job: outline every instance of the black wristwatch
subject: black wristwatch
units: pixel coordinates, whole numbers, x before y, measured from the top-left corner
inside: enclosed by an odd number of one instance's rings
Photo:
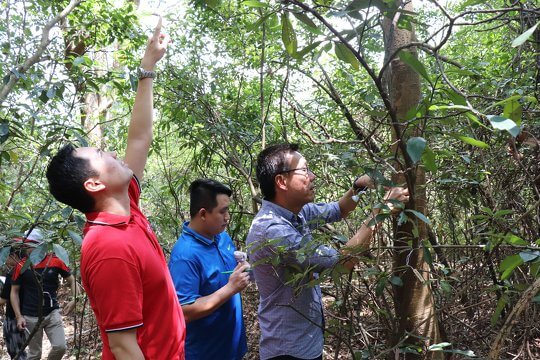
[[[150,78],[154,79],[156,76],[156,72],[143,69],[144,68],[140,67],[137,70],[137,75],[139,80],[146,78]]]

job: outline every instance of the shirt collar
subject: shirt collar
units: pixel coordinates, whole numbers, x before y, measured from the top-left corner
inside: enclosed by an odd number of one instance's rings
[[[91,212],[85,214],[88,223],[93,224],[100,225],[115,226],[124,225],[128,224],[131,219],[131,215],[118,215],[110,213],[104,212]]]
[[[270,201],[264,200],[262,200],[262,207],[270,211],[272,211],[278,215],[293,223],[301,221],[299,219],[301,218],[300,214],[296,214],[285,208],[281,207],[281,206]]]
[[[215,236],[214,235],[214,239],[209,239],[190,228],[189,227],[189,221],[185,221],[183,225],[183,232],[191,236],[195,239],[201,242],[206,245],[210,245],[218,241],[220,235],[219,234]]]

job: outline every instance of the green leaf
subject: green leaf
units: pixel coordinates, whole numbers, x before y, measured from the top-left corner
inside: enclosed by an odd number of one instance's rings
[[[0,251],[0,266],[4,265],[9,255],[11,250],[11,246],[6,246],[8,247],[3,247]]]
[[[512,120],[518,125],[522,124],[521,123],[522,111],[523,113],[521,104],[516,99],[505,104],[503,114],[503,116]]]
[[[405,211],[413,214],[419,219],[425,223],[429,225],[431,224],[430,221],[425,215],[418,211],[410,209],[406,209]]]
[[[402,50],[399,54],[400,59],[408,65],[416,72],[429,82],[431,85],[432,81],[424,66],[418,59],[414,54],[408,51]]]
[[[398,217],[398,226],[400,226],[404,224],[408,221],[408,218],[405,212],[400,212],[399,216]]]
[[[540,251],[524,251],[519,253],[520,258],[525,262],[530,262],[540,259]]]
[[[34,249],[29,256],[29,258],[32,264],[35,265],[39,264],[45,257],[47,253],[47,249],[48,245],[47,243],[43,243]]]
[[[303,49],[299,51],[292,55],[292,57],[298,60],[300,60],[307,54],[312,51],[319,46],[322,42],[323,41],[317,41],[307,46]]]
[[[520,129],[514,121],[510,119],[506,118],[502,116],[490,115],[487,116],[487,117],[494,129],[505,130],[509,132],[513,137],[515,137],[520,133]]]
[[[293,12],[293,15],[299,20],[306,25],[308,29],[312,32],[316,34],[322,35],[323,33],[317,26],[311,18],[309,18],[306,14]]]
[[[452,292],[452,287],[449,283],[449,282],[445,280],[441,280],[440,283],[441,288],[443,292],[447,294],[451,294]]]
[[[403,287],[403,282],[401,278],[398,276],[392,276],[389,280],[393,285],[401,287],[402,285]]]
[[[451,346],[451,343],[445,342],[441,342],[443,343],[434,344],[429,346],[427,350],[430,351],[439,351],[445,348],[446,347]]]
[[[429,243],[428,241],[424,241],[424,246],[421,248],[423,249],[424,261],[430,265],[434,264],[433,263],[433,258],[429,247]]]
[[[365,0],[353,0],[345,9],[348,11],[360,10],[365,9],[372,5],[374,5],[379,1]]]
[[[470,137],[462,136],[458,136],[458,140],[459,139],[468,144],[481,148],[489,148],[489,146],[488,144],[484,142]]]
[[[375,293],[377,296],[381,296],[383,293],[385,288],[388,281],[388,278],[386,277],[381,277],[378,281],[375,288]]]
[[[69,266],[69,256],[67,252],[61,245],[57,244],[53,244],[53,250],[57,257],[61,260],[68,266]]]
[[[335,46],[335,53],[338,58],[339,59],[351,65],[355,70],[359,70],[360,64],[357,58],[356,57],[348,47],[342,43],[336,41]]]
[[[429,108],[430,111],[445,110],[465,110],[470,111],[471,109],[470,107],[462,105],[431,105]]]
[[[81,236],[77,233],[71,230],[67,230],[68,233],[71,238],[77,245],[81,246],[82,244],[82,240]]]
[[[427,146],[422,156],[422,160],[425,167],[427,171],[432,172],[436,172],[438,168],[436,162],[436,157],[434,152],[428,147]]]
[[[516,47],[522,45],[534,32],[540,23],[540,22],[539,22],[516,38],[517,39],[514,39],[511,45],[513,46],[511,47]]]
[[[495,311],[491,318],[491,325],[494,326],[496,325],[500,317],[502,312],[509,300],[509,299],[507,294],[503,294],[498,301]]]
[[[247,1],[243,1],[241,4],[249,7],[258,8],[268,7],[269,5],[260,1],[254,0],[245,0]]]
[[[518,255],[510,255],[505,258],[501,263],[499,267],[499,272],[502,272],[501,279],[502,280],[504,280],[508,278],[517,267],[523,264],[523,259]]]
[[[504,239],[504,243],[505,242],[511,245],[520,246],[525,246],[529,245],[529,243],[517,236],[513,234],[507,234]]]
[[[417,163],[421,158],[423,153],[426,146],[426,141],[424,138],[420,137],[413,137],[409,139],[408,140],[406,146],[407,152],[413,162],[413,163]]]
[[[289,55],[294,55],[297,51],[297,40],[295,32],[289,19],[287,13],[283,13],[281,17],[282,29],[282,40],[284,44],[286,50]]]
[[[513,210],[505,209],[501,210],[499,210],[494,213],[494,217],[499,218],[500,218],[507,215],[513,214]]]

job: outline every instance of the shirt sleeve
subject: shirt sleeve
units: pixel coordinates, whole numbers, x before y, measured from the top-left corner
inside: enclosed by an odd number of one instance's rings
[[[169,263],[169,269],[176,291],[176,292],[180,305],[186,305],[194,303],[201,296],[200,292],[201,274],[202,272],[197,263],[191,260],[185,259],[180,257],[176,258],[171,257],[171,261]]]
[[[90,271],[88,287],[93,299],[93,307],[98,323],[108,332],[121,331],[142,326],[143,325],[142,304],[143,299],[142,292],[142,281],[139,269],[135,264],[120,258],[109,258],[97,262]]]
[[[338,251],[326,245],[317,243],[313,238],[311,234],[303,235],[295,228],[287,224],[275,224],[270,226],[266,230],[266,238],[268,242],[268,246],[261,250],[263,251],[270,262],[278,256],[280,263],[299,266],[303,268],[312,268],[316,271],[319,272],[327,268],[333,267],[339,259]]]
[[[320,227],[325,224],[330,223],[336,222],[342,220],[341,213],[338,202],[333,202],[331,203],[321,203],[317,204],[311,203],[308,204],[303,207],[301,213],[304,217],[310,229],[315,229]]]

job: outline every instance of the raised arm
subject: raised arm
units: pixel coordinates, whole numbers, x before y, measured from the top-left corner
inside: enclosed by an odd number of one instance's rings
[[[370,223],[372,219],[376,216],[380,209],[374,209],[372,215],[367,219],[364,222],[355,235],[342,247],[341,252],[345,255],[355,254],[366,250],[370,247],[376,225]],[[383,200],[395,200],[403,202],[408,202],[409,198],[409,192],[407,188],[399,187],[389,188]],[[358,262],[358,258],[354,256],[346,256],[343,264],[348,270],[352,270]]]
[[[134,174],[141,180],[143,176],[144,168],[146,164],[149,149],[152,139],[153,111],[153,79],[150,77],[146,77],[139,80],[138,86],[129,127],[126,153],[124,161],[130,167]],[[141,68],[147,71],[154,71],[155,66],[165,53],[169,39],[167,35],[161,34],[162,18],[160,17],[158,23],[152,36],[149,40],[143,57],[141,61]]]
[[[349,214],[351,212],[356,208],[358,202],[353,199],[353,197],[355,194],[355,189],[370,188],[374,188],[374,184],[372,179],[368,175],[364,175],[355,179],[352,187],[342,196],[338,202],[342,218],[346,218]]]

